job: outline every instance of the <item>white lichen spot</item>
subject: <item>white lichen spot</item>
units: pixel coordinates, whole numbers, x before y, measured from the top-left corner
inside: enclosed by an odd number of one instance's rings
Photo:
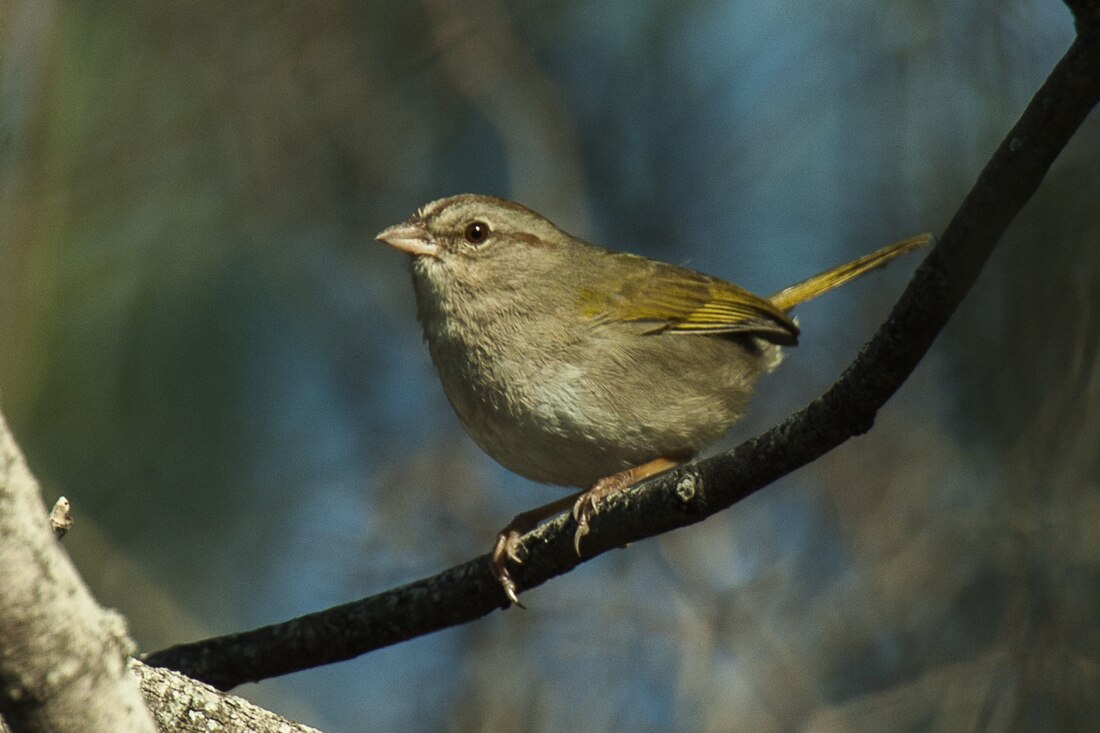
[[[689,502],[694,498],[696,491],[695,475],[688,473],[677,482],[676,493],[679,499],[685,503]]]

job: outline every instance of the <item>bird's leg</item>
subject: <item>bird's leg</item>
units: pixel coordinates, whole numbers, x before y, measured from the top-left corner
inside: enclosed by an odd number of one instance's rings
[[[541,521],[571,507],[573,516],[578,525],[575,535],[575,549],[580,555],[580,541],[589,531],[590,518],[599,511],[599,500],[611,494],[634,485],[650,477],[680,465],[684,461],[667,458],[659,458],[598,480],[591,488],[535,508],[517,515],[500,531],[490,556],[490,568],[511,604],[524,608],[518,597],[516,587],[507,568],[508,560],[521,565],[523,560],[519,553],[519,541],[522,536],[536,527]]]
[[[662,457],[598,480],[590,489],[577,495],[572,512],[577,525],[574,541],[576,553],[580,556],[580,544],[583,537],[589,533],[589,523],[592,516],[598,513],[600,499],[634,485],[652,476],[669,470],[679,465],[682,461]]]
[[[490,556],[490,568],[493,575],[500,583],[506,595],[512,604],[524,608],[523,604],[518,599],[515,585],[510,576],[506,564],[509,559],[517,564],[522,564],[523,560],[518,553],[519,541],[522,536],[533,529],[543,520],[567,509],[575,503],[585,492],[580,492],[516,515],[500,532]]]

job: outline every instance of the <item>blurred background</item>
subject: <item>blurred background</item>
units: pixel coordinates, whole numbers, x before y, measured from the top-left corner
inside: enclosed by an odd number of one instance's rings
[[[278,621],[412,581],[489,550],[496,531],[516,513],[562,495],[499,469],[466,438],[444,399],[418,332],[407,258],[372,239],[430,199],[466,191],[514,197],[588,240],[691,266],[766,293],[913,232],[940,232],[989,156],[1073,37],[1070,13],[1056,0],[849,2],[826,7],[785,0],[681,0],[266,3],[12,0],[0,5],[0,404],[50,501],[65,493],[79,523],[64,541],[99,600],[124,612],[143,650]],[[328,731],[740,731],[1085,730],[1100,717],[1100,134],[1094,113],[1014,226],[953,321],[871,432],[708,522],[604,556],[524,596],[530,612],[507,612],[341,664],[238,689],[255,702]],[[802,345],[766,381],[726,447],[773,424],[827,388],[883,319],[918,261],[913,256],[801,309]]]

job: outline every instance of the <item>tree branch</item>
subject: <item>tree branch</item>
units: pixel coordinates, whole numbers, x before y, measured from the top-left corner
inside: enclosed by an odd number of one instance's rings
[[[175,733],[207,733],[212,730],[227,733],[321,733],[315,729],[287,719],[253,704],[242,698],[227,694],[168,669],[151,667],[136,661],[130,661],[130,672],[139,682],[143,696],[160,730]]]
[[[99,607],[85,589],[54,536],[59,526],[70,527],[68,500],[60,499],[47,518],[38,487],[0,414],[0,716],[0,733],[46,731],[124,731],[131,733],[159,730],[177,733],[200,733],[214,729],[232,733],[319,733],[314,730],[167,669],[150,667],[127,657],[135,646],[126,635],[125,623],[117,613]]]
[[[585,541],[585,561],[617,547],[700,521],[740,500],[870,428],[878,411],[912,372],[967,293],[1005,230],[1041,183],[1054,160],[1100,98],[1100,0],[1070,0],[1079,35],[985,167],[939,241],[917,271],[886,322],[828,392],[774,428],[728,452],[683,468],[609,498]],[[147,663],[171,667],[222,689],[349,658],[434,631],[471,621],[508,605],[483,556],[433,576],[372,597],[252,631],[176,646],[147,656]],[[583,562],[572,551],[572,519],[563,515],[523,537],[528,560],[512,574],[520,590],[535,587]]]
[[[126,658],[134,648],[119,614],[100,607],[87,590],[51,528],[38,486],[0,415],[0,716],[15,731],[156,731],[153,720],[145,708],[136,681],[126,673]]]

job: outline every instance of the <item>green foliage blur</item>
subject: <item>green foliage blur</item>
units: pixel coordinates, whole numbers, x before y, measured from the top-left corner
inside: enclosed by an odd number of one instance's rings
[[[688,265],[766,293],[911,233],[941,231],[990,154],[1073,37],[1070,13],[1055,0],[812,3],[654,0],[262,3],[14,0],[0,5],[0,404],[48,497],[69,496],[78,524],[64,541],[99,600],[124,612],[143,650],[281,620],[410,581],[486,551],[510,516],[561,495],[512,476],[479,453],[452,417],[420,340],[405,257],[373,241],[373,234],[435,197],[468,191],[513,197],[588,240]],[[1100,121],[1092,116],[1017,222],[946,332],[870,433],[709,522],[603,557],[523,597],[532,611],[501,614],[349,662],[240,690],[260,704],[326,730],[751,731],[1086,730],[1100,717],[1100,216]],[[828,387],[887,313],[915,263],[901,261],[800,310],[804,341],[766,382],[727,446],[775,422]]]

